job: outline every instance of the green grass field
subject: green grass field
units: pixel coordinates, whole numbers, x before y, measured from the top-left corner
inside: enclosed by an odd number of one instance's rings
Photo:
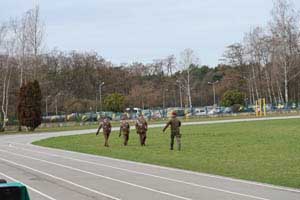
[[[30,132],[26,131],[23,127],[23,131],[19,132],[17,126],[8,126],[6,131],[2,132],[0,132],[0,136],[6,134],[22,134],[27,133],[25,134],[32,133],[51,132],[66,131],[77,130],[90,129],[94,129],[98,128],[98,123],[96,122],[91,122],[93,123],[87,122],[83,123],[75,122],[69,122],[65,123],[55,123],[43,124],[39,127],[33,132]],[[253,113],[251,114],[239,114],[235,115],[213,116],[204,116],[188,118],[182,118],[183,123],[184,122],[190,122],[205,121],[220,120],[241,119],[252,118],[256,118],[254,114]],[[294,112],[288,113],[282,112],[284,113],[268,113],[267,117],[275,117],[292,116],[299,115],[299,112]],[[166,123],[167,119],[164,120],[160,119],[158,120],[154,120],[148,121],[148,124],[157,124]],[[112,121],[112,126],[119,126],[120,122],[118,121]],[[131,125],[134,125],[134,122],[131,122]]]
[[[34,143],[38,145],[63,149],[130,160],[202,172],[256,181],[297,188],[300,188],[300,120],[279,120],[223,124],[192,126],[188,126],[182,127],[182,146],[183,150],[181,152],[169,150],[169,133],[164,135],[160,129],[151,129],[148,134],[147,147],[139,147],[137,135],[133,130],[130,135],[129,146],[125,147],[121,145],[122,141],[118,137],[116,132],[112,133],[110,140],[110,148],[103,147],[103,139],[102,135],[97,137],[93,134],[52,138]]]

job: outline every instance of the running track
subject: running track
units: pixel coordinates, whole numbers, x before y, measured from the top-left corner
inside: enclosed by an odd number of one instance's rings
[[[35,146],[29,143],[37,140],[55,136],[81,134],[90,133],[96,130],[81,130],[79,131],[71,131],[51,133],[46,133],[22,135],[4,135],[0,137],[0,177],[10,181],[15,181],[22,182],[28,187],[32,200],[90,200],[111,199],[116,200],[120,199],[127,200],[165,200],[169,199],[182,200],[200,199],[207,200],[300,200],[300,190],[241,180],[169,168],[109,158]],[[195,125],[217,123],[229,123],[242,121],[265,120],[269,120],[270,118],[262,118],[258,119],[247,119],[184,123],[184,125]],[[285,118],[300,118],[300,116],[284,117]],[[271,119],[284,119],[281,117],[276,117]],[[151,127],[160,127],[163,125],[154,125]]]

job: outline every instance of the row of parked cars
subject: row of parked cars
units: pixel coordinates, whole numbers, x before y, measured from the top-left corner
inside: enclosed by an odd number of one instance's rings
[[[228,114],[236,112],[244,112],[251,113],[255,112],[255,105],[250,106],[244,107],[245,106],[231,107],[210,106],[191,108],[193,109],[187,108],[180,108],[176,107],[164,109],[149,109],[131,108],[127,108],[124,113],[118,112],[120,113],[108,112],[97,112],[77,113],[73,113],[65,115],[61,115],[45,116],[43,118],[43,122],[60,122],[73,121],[82,122],[97,121],[104,116],[108,117],[112,120],[120,120],[125,113],[129,119],[135,119],[141,112],[147,119],[157,119],[166,118],[170,117],[172,112],[176,110],[178,117],[191,116],[200,116],[221,115]],[[278,111],[290,109],[297,109],[297,106],[291,106],[287,108],[283,106],[279,105],[278,106],[266,105],[266,112],[274,111]]]
[[[120,120],[125,113],[129,119],[135,119],[139,114],[143,114],[146,118],[151,119],[157,119],[166,118],[170,117],[172,112],[175,111],[177,112],[177,116],[181,117],[188,116],[199,116],[214,115],[224,113],[232,113],[232,108],[212,107],[204,107],[202,108],[195,108],[191,109],[187,108],[178,108],[156,109],[148,109],[144,110],[136,108],[133,110],[128,110],[124,113],[104,112],[96,112],[78,113],[64,114],[60,115],[44,116],[42,121],[46,123],[53,122],[64,122],[68,121],[87,122],[91,122],[98,121],[101,117],[105,116],[113,120]]]
[[[233,109],[230,107],[220,107],[206,106],[208,107],[196,108],[195,107],[194,114],[196,116],[202,116],[211,115],[226,114],[233,113]]]

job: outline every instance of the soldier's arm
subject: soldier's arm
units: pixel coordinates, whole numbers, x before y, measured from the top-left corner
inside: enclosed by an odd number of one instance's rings
[[[119,137],[121,136],[122,126],[120,126]]]
[[[148,130],[148,125],[146,120],[145,123],[146,130]]]
[[[112,126],[110,122],[108,126],[109,126],[109,129],[111,133]]]
[[[137,133],[138,135],[138,122],[136,120],[135,127]]]
[[[165,131],[168,127],[170,124],[170,120],[166,125],[163,130],[164,133]]]
[[[179,127],[181,127],[181,121],[179,119]]]
[[[98,135],[102,127],[102,123],[101,123],[96,133],[96,135]]]

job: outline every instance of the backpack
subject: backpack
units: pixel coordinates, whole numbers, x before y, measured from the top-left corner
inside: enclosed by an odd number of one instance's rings
[[[145,120],[138,119],[137,122],[136,121],[138,131],[144,132],[147,131],[147,127],[146,122]]]
[[[104,120],[103,123],[103,130],[107,132],[110,132],[111,130],[111,126],[109,120]]]
[[[126,121],[122,121],[121,126],[122,131],[129,131],[130,127],[129,123]]]
[[[181,121],[176,118],[175,119],[171,119],[170,123],[171,125],[171,131],[174,132],[178,132],[179,134],[179,128],[181,125]]]

